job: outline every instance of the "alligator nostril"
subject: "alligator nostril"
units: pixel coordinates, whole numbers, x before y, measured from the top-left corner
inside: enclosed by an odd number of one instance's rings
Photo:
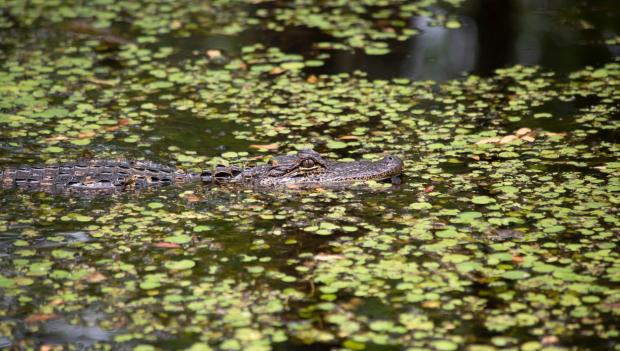
[[[387,160],[389,161],[393,161],[394,159],[395,158],[391,156],[387,156]]]

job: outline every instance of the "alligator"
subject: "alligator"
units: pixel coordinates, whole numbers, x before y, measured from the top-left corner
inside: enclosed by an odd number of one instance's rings
[[[243,167],[218,165],[214,169],[206,170],[198,174],[147,161],[127,161],[89,160],[70,164],[14,167],[0,170],[0,187],[16,187],[56,193],[75,192],[120,192],[132,190],[201,181],[210,184],[241,184],[259,187],[296,187],[341,186],[357,182],[391,180],[396,180],[403,170],[404,162],[396,156],[387,156],[377,161],[364,161],[346,162],[326,160],[316,151],[308,149],[300,151],[296,154],[273,157],[269,163]]]

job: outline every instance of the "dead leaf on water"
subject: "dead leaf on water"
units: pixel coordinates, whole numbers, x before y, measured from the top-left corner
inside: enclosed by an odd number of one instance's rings
[[[314,258],[315,260],[320,261],[327,261],[340,260],[346,258],[342,255],[336,254],[326,254],[320,253],[314,256]]]
[[[277,143],[273,143],[271,144],[252,144],[251,143],[250,148],[268,150],[276,150],[280,147],[279,146]]]
[[[160,243],[154,243],[153,246],[157,248],[167,248],[174,249],[182,247],[178,244],[174,243],[162,242],[158,242]]]
[[[216,49],[210,49],[206,51],[207,56],[211,59],[218,58],[222,57],[222,54],[220,50]]]
[[[99,272],[93,272],[93,273],[87,276],[86,280],[91,283],[97,283],[103,281],[107,279],[107,277]]]
[[[38,313],[40,314],[35,313],[28,316],[24,319],[24,322],[28,324],[33,323],[47,321],[49,320],[58,318],[58,315],[54,314],[50,314]]]
[[[279,67],[275,67],[268,73],[271,75],[278,75],[282,73],[286,70],[278,66]]]
[[[94,137],[97,134],[93,131],[87,131],[79,134],[78,137],[79,138],[81,139]]]
[[[515,141],[522,140],[527,142],[531,142],[535,141],[535,137],[536,133],[529,128],[524,127],[517,130],[514,134],[510,134],[503,136],[499,136],[493,137],[483,138],[479,140],[475,143],[476,145],[487,144],[506,144],[511,143]]]
[[[47,142],[58,141],[62,141],[70,139],[67,136],[63,135],[58,135],[56,136],[55,136],[44,139]]]

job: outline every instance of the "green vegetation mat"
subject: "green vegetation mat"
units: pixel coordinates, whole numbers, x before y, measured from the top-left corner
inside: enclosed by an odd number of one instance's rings
[[[22,1],[0,0],[0,165],[51,163],[87,158],[143,158],[192,170],[311,147],[332,158],[377,159],[385,153],[400,155],[406,163],[403,185],[371,184],[366,188],[271,191],[243,188],[188,185],[106,197],[80,198],[2,188],[0,196],[0,347],[39,350],[88,348],[110,350],[186,349],[191,350],[496,350],[619,349],[620,301],[620,144],[620,63],[618,59],[566,73],[529,65],[510,65],[487,75],[470,74],[439,82],[402,78],[378,79],[361,70],[349,73],[321,71],[337,52],[357,52],[364,56],[391,56],[390,44],[421,34],[408,23],[413,16],[425,16],[432,25],[456,30],[461,27],[457,13],[462,1],[254,1]],[[303,28],[319,37],[308,52],[290,52],[259,38],[262,32],[270,38]],[[604,45],[618,47],[617,32]]]

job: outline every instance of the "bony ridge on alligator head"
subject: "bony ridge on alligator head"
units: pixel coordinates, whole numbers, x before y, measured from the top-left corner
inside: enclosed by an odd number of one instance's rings
[[[276,157],[270,165],[258,167],[252,170],[252,184],[260,186],[292,186],[339,185],[362,181],[381,180],[390,179],[401,174],[403,170],[404,164],[402,160],[394,156],[387,156],[378,161],[359,161],[349,162],[327,161],[318,153],[312,150],[301,150],[298,154]]]
[[[300,176],[304,174],[317,173],[324,171],[327,167],[327,163],[318,152],[310,149],[303,149],[295,155],[280,156],[273,159],[270,164],[272,168],[269,171],[267,175],[270,177],[291,177]]]
[[[390,179],[402,173],[403,161],[394,156],[388,156],[378,161],[365,161],[343,162],[325,160],[316,150],[304,149],[293,155],[276,156],[268,163],[251,167],[232,167],[218,166],[213,172],[207,171],[203,172],[203,181],[211,183],[241,183],[258,186],[289,186],[340,185],[353,182]]]

